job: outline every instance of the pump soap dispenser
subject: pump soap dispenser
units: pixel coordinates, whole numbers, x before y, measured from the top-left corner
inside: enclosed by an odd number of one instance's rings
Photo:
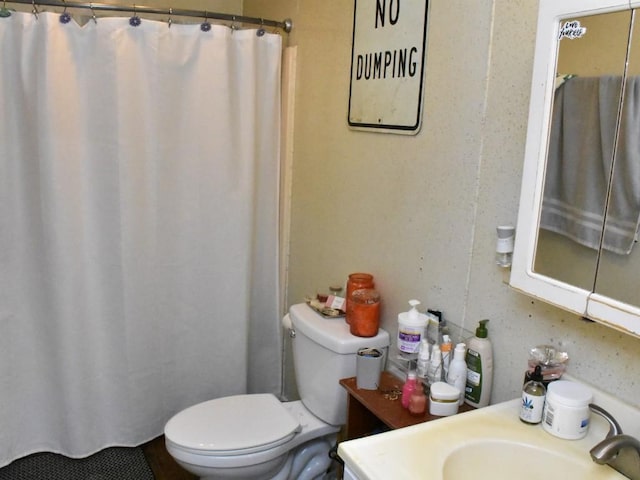
[[[398,332],[397,347],[401,352],[413,354],[418,352],[422,339],[425,338],[425,331],[428,320],[427,316],[418,312],[417,307],[421,302],[417,300],[410,300],[409,302],[411,309],[407,312],[400,313],[398,316]]]
[[[489,404],[491,394],[493,371],[493,362],[492,345],[488,338],[488,331],[486,325],[489,319],[479,321],[475,336],[468,339],[467,342],[466,364],[467,362],[467,379],[465,391],[465,402],[477,408],[484,407]]]

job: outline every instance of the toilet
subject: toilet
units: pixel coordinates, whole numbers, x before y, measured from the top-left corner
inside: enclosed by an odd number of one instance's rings
[[[353,377],[356,373],[356,353],[359,348],[370,347],[381,349],[386,353],[390,342],[388,333],[381,329],[375,337],[364,338],[351,335],[344,318],[325,318],[303,303],[291,306],[282,323],[291,336],[296,382],[301,400],[281,403],[273,394],[251,394],[230,396],[206,401],[183,410],[170,419],[165,427],[166,449],[183,468],[205,480],[268,480],[306,480],[323,479],[331,464],[329,451],[335,445],[338,431],[346,421],[347,393],[339,384],[340,378]]]

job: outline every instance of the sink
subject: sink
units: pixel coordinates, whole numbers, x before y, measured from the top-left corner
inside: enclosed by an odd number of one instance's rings
[[[545,431],[541,425],[528,425],[519,420],[521,400],[516,399],[484,408],[392,431],[340,443],[338,453],[346,464],[345,477],[360,480],[469,480],[510,480],[571,479],[590,480],[629,480],[607,465],[597,465],[591,459],[589,450],[607,435],[609,425],[600,417],[592,414],[590,427],[585,438],[578,440],[566,440],[555,437]]]
[[[572,458],[551,450],[530,445],[505,441],[491,440],[477,440],[456,449],[447,456],[444,462],[442,473],[442,480],[466,480],[477,477],[479,472],[486,471],[488,463],[492,465],[491,480],[507,480],[529,478],[549,478],[584,479],[589,478],[593,469],[590,461],[586,462]]]

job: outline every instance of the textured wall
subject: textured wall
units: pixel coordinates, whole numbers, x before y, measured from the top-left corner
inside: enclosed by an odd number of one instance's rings
[[[495,225],[516,222],[523,162],[537,10],[537,3],[526,0],[434,0],[430,2],[424,117],[421,133],[412,137],[351,131],[347,124],[353,2],[338,0],[244,0],[245,14],[293,18],[295,27],[288,43],[298,46],[291,255],[288,294],[290,303],[300,302],[305,295],[344,280],[351,271],[373,272],[384,300],[382,325],[395,336],[397,312],[405,310],[408,299],[417,297],[427,306],[442,309],[449,320],[473,330],[479,319],[490,318],[489,330],[496,352],[494,402],[515,397],[520,390],[529,347],[546,342],[565,346],[571,354],[570,372],[638,406],[639,341],[518,294],[507,286],[508,275],[494,264]]]

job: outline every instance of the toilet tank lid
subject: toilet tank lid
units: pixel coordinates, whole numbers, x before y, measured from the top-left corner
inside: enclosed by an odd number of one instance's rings
[[[390,342],[389,333],[380,328],[375,337],[361,337],[352,335],[344,318],[326,318],[313,310],[306,303],[292,305],[289,312],[294,327],[296,331],[303,334],[320,345],[339,354],[355,354],[359,348],[369,347],[376,348],[384,348],[389,346]]]

